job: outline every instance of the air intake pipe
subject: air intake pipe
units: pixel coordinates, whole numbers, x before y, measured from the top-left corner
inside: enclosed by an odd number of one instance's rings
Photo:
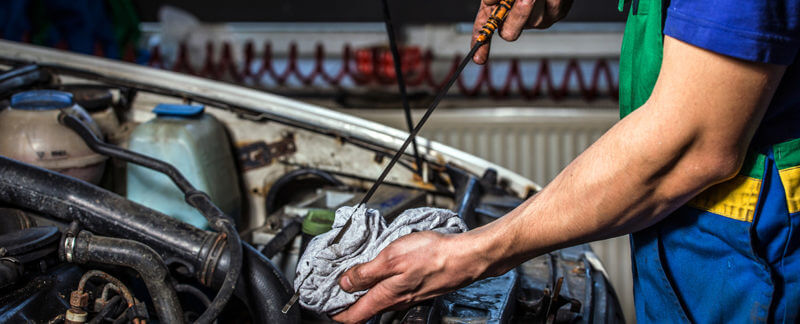
[[[82,264],[93,263],[117,265],[132,268],[140,275],[148,290],[160,322],[169,323],[183,323],[183,312],[175,291],[172,286],[171,279],[167,268],[159,255],[149,247],[141,243],[135,241],[110,237],[96,236],[87,231],[82,231],[76,235],[67,234],[60,249],[60,254],[66,261]]]
[[[0,156],[0,201],[24,209],[32,210],[67,222],[78,221],[83,228],[98,234],[138,241],[152,247],[170,265],[180,265],[184,274],[193,276],[206,286],[218,288],[223,284],[230,263],[224,235],[202,230],[126,199],[116,194],[82,181]],[[236,285],[235,295],[247,303],[256,322],[290,323],[300,321],[297,308],[285,315],[280,312],[281,306],[292,294],[289,283],[272,264],[247,244],[243,244],[243,273]]]

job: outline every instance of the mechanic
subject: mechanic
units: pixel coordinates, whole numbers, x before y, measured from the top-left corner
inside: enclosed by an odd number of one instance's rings
[[[547,187],[498,221],[462,234],[445,235],[429,232],[414,233],[395,241],[370,262],[352,267],[338,281],[345,291],[369,290],[367,294],[333,319],[344,322],[362,322],[384,310],[403,307],[463,287],[478,279],[499,275],[536,256],[564,247],[630,233],[637,319],[644,322],[797,322],[800,309],[800,154],[800,0],[746,1],[632,0],[624,37],[620,66],[620,111],[624,118],[570,164]],[[499,35],[513,42],[524,28],[546,28],[563,17],[571,6],[571,0],[517,0]],[[476,32],[498,1],[484,0],[475,21]],[[472,58],[478,63],[485,63],[489,53],[487,45]]]

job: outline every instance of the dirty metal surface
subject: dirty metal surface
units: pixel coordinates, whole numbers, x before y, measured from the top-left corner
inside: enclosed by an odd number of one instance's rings
[[[243,171],[247,171],[258,168],[270,165],[275,160],[280,157],[295,153],[297,149],[294,142],[294,134],[288,133],[279,141],[267,144],[264,140],[244,145],[237,148],[237,155],[239,164]]]
[[[500,276],[483,279],[463,288],[443,296],[443,312],[442,323],[448,324],[463,323],[507,323],[513,314],[517,289],[518,275],[517,270],[515,269]]]

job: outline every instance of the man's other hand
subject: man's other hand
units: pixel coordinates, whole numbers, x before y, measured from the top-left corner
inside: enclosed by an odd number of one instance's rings
[[[516,0],[503,25],[499,27],[498,33],[500,37],[507,41],[514,41],[519,38],[522,30],[534,28],[539,29],[545,29],[565,17],[571,7],[573,0]],[[481,0],[481,4],[474,22],[472,38],[472,46],[474,44],[479,32],[499,2],[499,0]],[[490,44],[487,43],[478,50],[473,58],[474,63],[483,64],[488,60]]]
[[[483,256],[476,252],[476,241],[465,240],[464,234],[446,235],[429,231],[409,234],[388,245],[373,261],[355,266],[344,273],[339,279],[339,284],[344,291],[352,292],[370,289],[367,293],[347,309],[332,318],[337,321],[347,323],[363,323],[375,315],[386,310],[401,309],[422,301],[467,285],[476,280],[484,273],[487,262],[482,262]]]

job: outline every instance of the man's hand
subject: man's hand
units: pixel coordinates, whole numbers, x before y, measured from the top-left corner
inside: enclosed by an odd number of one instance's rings
[[[498,33],[500,37],[507,41],[514,41],[518,39],[523,29],[545,29],[565,17],[571,7],[573,0],[517,0],[508,15],[503,25],[499,27]],[[474,22],[472,38],[472,46],[474,44],[479,32],[496,6],[499,0],[482,0],[480,7]],[[484,64],[488,59],[490,44],[487,43],[478,50],[472,60],[478,64]]]
[[[471,283],[484,273],[488,262],[484,262],[482,253],[478,253],[479,242],[465,237],[469,234],[446,235],[430,231],[410,234],[400,238],[386,247],[373,261],[355,266],[344,273],[339,279],[339,283],[343,290],[351,292],[369,289],[367,293],[345,311],[334,316],[334,320],[346,323],[359,323],[367,321],[374,315],[389,309],[400,309],[421,301],[446,293]]]

